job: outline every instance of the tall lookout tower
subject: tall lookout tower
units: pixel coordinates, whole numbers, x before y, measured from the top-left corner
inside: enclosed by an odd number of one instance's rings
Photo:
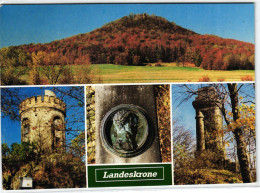
[[[66,104],[60,99],[56,97],[55,93],[49,90],[45,90],[44,96],[36,96],[28,98],[21,102],[19,106],[19,111],[21,119],[21,142],[36,142],[42,148],[46,150],[53,150],[59,148],[63,149],[65,146],[65,124],[66,108]]]
[[[205,150],[209,150],[210,152],[214,152],[219,154],[220,158],[224,159],[223,134],[222,136],[223,122],[221,111],[219,107],[220,107],[220,101],[214,87],[205,87],[198,89],[198,95],[192,104],[196,111],[196,125],[197,147],[197,153]]]

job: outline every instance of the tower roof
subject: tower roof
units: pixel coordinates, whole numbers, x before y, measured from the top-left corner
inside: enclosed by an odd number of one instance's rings
[[[51,96],[57,97],[56,96],[56,95],[53,91],[49,90],[45,90],[44,94],[45,93],[44,95]]]

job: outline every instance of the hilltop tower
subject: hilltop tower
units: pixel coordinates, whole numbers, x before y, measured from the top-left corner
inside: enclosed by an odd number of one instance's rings
[[[198,95],[192,104],[196,111],[196,125],[197,147],[197,152],[207,150],[218,153],[224,160],[224,152],[222,131],[223,127],[223,121],[221,112],[220,108],[220,101],[214,87],[205,87],[198,89]]]
[[[36,96],[28,98],[21,102],[19,106],[19,111],[21,119],[21,142],[37,142],[41,148],[46,149],[52,150],[61,147],[62,150],[65,146],[65,126],[66,108],[66,104],[60,99],[56,97],[55,93],[49,90],[45,90],[44,96]]]

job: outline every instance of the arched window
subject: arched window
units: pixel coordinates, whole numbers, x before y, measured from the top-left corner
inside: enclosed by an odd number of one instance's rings
[[[22,133],[23,137],[22,135],[22,139],[24,142],[28,142],[29,140],[29,135],[30,127],[30,123],[28,118],[24,118],[26,119],[23,119],[22,124],[23,132]]]
[[[53,142],[52,144],[53,148],[58,147],[60,147],[62,145],[63,133],[64,126],[63,121],[59,116],[55,116],[52,123],[52,130]]]
[[[57,116],[53,119],[53,125],[56,131],[57,130],[62,130],[63,128],[63,122],[61,118]]]

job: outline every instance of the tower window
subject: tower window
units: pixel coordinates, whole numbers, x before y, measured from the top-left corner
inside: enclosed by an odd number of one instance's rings
[[[22,123],[23,130],[23,134],[22,138],[23,136],[23,141],[26,142],[30,141],[29,140],[29,132],[30,128],[29,119],[25,118]]]
[[[52,137],[53,143],[53,147],[58,147],[62,145],[63,133],[63,128],[64,126],[63,121],[59,116],[55,116],[57,117],[54,117],[52,125],[53,139]]]
[[[55,117],[53,121],[53,126],[55,129],[56,130],[62,130],[63,125],[62,121],[60,117]]]

